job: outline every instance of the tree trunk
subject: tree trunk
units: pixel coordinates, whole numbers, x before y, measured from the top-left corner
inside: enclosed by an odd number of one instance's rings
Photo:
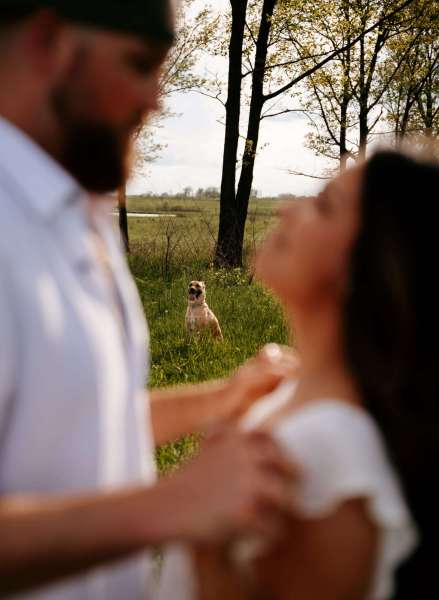
[[[366,56],[365,41],[363,37],[360,41],[360,61],[359,94],[359,158],[364,159],[366,154],[368,135],[368,99],[366,85],[366,64],[365,66]]]
[[[410,120],[411,113],[416,99],[416,95],[413,91],[413,88],[410,86],[407,92],[407,96],[405,100],[402,116],[398,116],[396,131],[396,135],[395,136],[398,144],[406,135]]]
[[[425,127],[424,132],[427,137],[431,138],[433,134],[434,111],[433,110],[433,95],[432,90],[433,86],[432,77],[428,77],[427,82],[425,88],[425,118],[424,123]]]
[[[129,242],[128,225],[127,211],[126,202],[126,186],[122,185],[118,190],[118,199],[119,221],[119,226],[122,243],[126,253],[130,252]]]
[[[342,99],[340,105],[340,126],[339,145],[340,155],[339,164],[340,172],[346,171],[348,157],[347,140],[348,116],[348,108],[352,98],[352,93],[350,89],[351,73],[351,48],[349,47],[341,56],[343,71],[343,86]],[[342,6],[345,20],[348,24],[350,20],[350,6],[349,1],[344,1]],[[351,35],[349,32],[346,42],[351,43]]]
[[[366,155],[368,140],[369,131],[368,126],[368,112],[360,107],[359,124],[359,155],[358,153],[360,159],[365,159]]]
[[[247,134],[238,186],[235,198],[234,222],[228,236],[229,244],[227,248],[223,248],[222,262],[228,266],[241,266],[245,227],[247,217],[249,200],[252,187],[255,161],[258,142],[262,109],[265,101],[263,90],[264,79],[268,48],[268,44],[272,21],[272,15],[278,0],[264,0],[262,11],[259,31],[256,46],[255,65],[252,78],[252,88],[249,118]]]
[[[255,94],[255,88],[253,88],[246,143],[243,157],[241,170],[236,197],[236,202],[238,209],[238,218],[236,236],[236,247],[235,264],[242,265],[242,255],[249,200],[253,182],[254,168],[259,135],[260,121],[264,101],[262,95]],[[264,73],[262,70],[262,78]]]
[[[340,152],[340,172],[346,171],[348,157],[347,144],[347,130],[348,120],[347,116],[348,110],[348,106],[350,101],[349,96],[344,92],[346,91],[344,88],[343,94],[343,98],[340,107],[340,136],[339,138],[340,142],[339,146]],[[344,85],[345,89],[347,84]]]
[[[229,266],[235,264],[235,258],[239,253],[239,249],[236,244],[237,240],[238,211],[236,204],[236,170],[239,135],[241,100],[242,70],[242,54],[247,7],[247,0],[231,0],[232,16],[232,24],[229,53],[228,96],[226,104],[226,113],[225,136],[220,197],[220,212],[218,236],[215,255],[215,263],[220,266]]]
[[[409,102],[406,102],[404,109],[404,111],[399,123],[399,127],[397,130],[397,136],[396,136],[398,141],[402,140],[405,136],[406,135],[409,121],[410,111],[410,106]]]
[[[255,162],[258,144],[262,109],[265,101],[263,90],[269,39],[274,9],[278,0],[264,0],[256,46],[255,66],[252,79],[252,89],[248,127],[240,177],[237,190],[236,201],[238,208],[238,239],[240,252],[238,258],[240,265],[242,262],[242,253],[249,200],[252,188]]]

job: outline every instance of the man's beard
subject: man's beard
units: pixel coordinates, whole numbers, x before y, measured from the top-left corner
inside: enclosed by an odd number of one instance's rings
[[[62,140],[58,158],[63,167],[88,191],[96,193],[105,193],[113,191],[125,184],[128,177],[129,131],[125,131],[125,136],[103,123],[89,118],[74,116],[69,100],[70,91],[67,86],[62,86],[52,92],[52,107],[59,121],[62,132],[61,136]]]

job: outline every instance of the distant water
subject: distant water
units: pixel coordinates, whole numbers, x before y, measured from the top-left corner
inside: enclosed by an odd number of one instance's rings
[[[159,213],[127,213],[128,218],[129,217],[144,218],[152,218],[169,217],[174,218],[178,215],[173,214],[163,213],[157,214]],[[118,212],[113,212],[113,216],[118,216]]]

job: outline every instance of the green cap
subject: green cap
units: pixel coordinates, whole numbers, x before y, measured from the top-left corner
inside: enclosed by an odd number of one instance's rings
[[[0,0],[0,10],[4,7],[12,11],[27,8],[47,7],[52,8],[61,16],[73,21],[100,28],[129,33],[149,38],[151,37],[171,44],[174,39],[174,33],[172,9],[172,0]]]

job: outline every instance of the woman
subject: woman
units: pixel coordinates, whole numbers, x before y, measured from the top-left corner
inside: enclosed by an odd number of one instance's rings
[[[288,517],[277,540],[236,540],[226,547],[171,551],[164,575],[162,596],[173,599],[344,600],[432,599],[439,597],[435,586],[433,544],[437,526],[438,495],[433,484],[439,462],[438,383],[439,298],[435,282],[436,226],[433,209],[439,184],[439,167],[392,152],[383,152],[333,180],[317,198],[283,207],[280,222],[256,256],[256,274],[279,296],[292,323],[302,363],[297,381],[285,382],[277,391],[254,406],[242,420],[242,427],[268,429],[303,470],[292,504],[294,516]]]

